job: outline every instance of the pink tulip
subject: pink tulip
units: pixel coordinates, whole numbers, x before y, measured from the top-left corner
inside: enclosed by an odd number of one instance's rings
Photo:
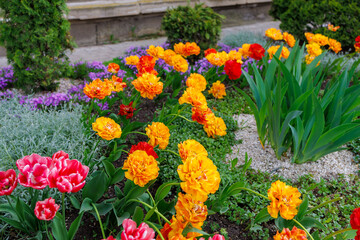
[[[213,237],[209,237],[208,240],[225,240],[225,237],[219,234],[215,234]],[[203,237],[198,240],[205,240]]]
[[[52,220],[55,216],[60,206],[56,204],[55,203],[55,199],[52,199],[51,197],[47,199],[46,199],[43,201],[38,201],[35,206],[34,212],[36,217],[40,220],[48,220],[46,221]]]
[[[85,184],[85,180],[89,171],[89,167],[82,165],[77,159],[71,160],[64,157],[66,156],[62,156],[58,159],[53,161],[53,166],[48,177],[49,187],[53,188],[57,188],[61,192],[77,192],[82,189]]]
[[[101,240],[115,240],[117,239],[112,236],[107,237],[109,238],[103,239]]]
[[[35,189],[44,189],[48,185],[48,181],[47,177],[49,173],[49,168],[51,164],[51,158],[47,157],[42,157],[37,154],[32,154],[21,159],[17,160],[16,164],[20,172],[19,175],[18,180],[20,184],[26,187],[31,187]]]
[[[10,169],[6,171],[0,171],[0,196],[6,195],[10,195],[17,185],[17,181],[16,174],[15,170],[11,169]]]
[[[124,229],[122,233],[121,234],[121,240],[154,240],[155,234],[154,230],[151,228],[145,223],[141,223],[137,229],[136,226],[136,222],[130,219],[125,219],[122,224]]]

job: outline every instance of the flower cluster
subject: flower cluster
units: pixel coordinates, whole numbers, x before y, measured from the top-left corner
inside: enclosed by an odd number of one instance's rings
[[[200,53],[200,47],[194,42],[191,43],[189,42],[184,43],[186,44],[180,43],[174,45],[174,50],[176,53],[182,55],[180,56],[187,57],[193,55],[199,55]]]
[[[355,45],[354,43],[355,50],[356,52],[360,52],[360,36],[357,36],[355,39]]]
[[[220,176],[215,165],[213,163],[207,156],[208,154],[205,148],[198,142],[194,140],[187,140],[184,142],[179,144],[179,153],[184,164],[178,166],[178,173],[181,180],[181,188],[187,194],[179,193],[178,196],[178,200],[175,206],[176,213],[171,220],[169,225],[167,222],[160,232],[165,239],[194,239],[202,234],[194,232],[190,232],[184,237],[182,234],[183,231],[190,223],[192,227],[201,230],[208,214],[207,207],[204,203],[208,197],[208,194],[214,193],[218,190],[220,182]],[[223,236],[220,235],[213,238],[216,239],[223,240]],[[160,239],[159,235],[157,239]]]
[[[226,89],[225,85],[220,82],[221,81],[215,81],[217,82],[213,83],[211,89],[207,92],[211,94],[216,98],[218,99],[222,99],[225,95],[226,97],[226,93],[225,89]]]
[[[295,46],[296,41],[293,35],[287,32],[281,33],[281,30],[273,28],[272,28],[265,30],[265,36],[266,36],[276,41],[284,40],[288,45],[288,46],[293,47]]]
[[[315,34],[307,32],[306,31],[305,36],[308,42],[307,46],[306,44],[308,55],[305,56],[305,60],[307,64],[309,64],[318,56],[322,53],[322,51],[321,47],[328,46],[328,50],[329,49],[336,53],[340,52],[342,50],[341,43],[334,39],[329,38],[321,34]]]
[[[269,55],[269,57],[271,60],[280,47],[280,45],[276,45],[278,46],[273,46],[269,47],[269,49],[267,51]],[[283,45],[279,59],[283,58],[287,59],[290,54],[289,49],[284,46]]]
[[[43,189],[48,186],[51,188],[56,188],[63,193],[78,192],[85,184],[85,180],[89,171],[89,167],[82,165],[77,159],[70,160],[68,154],[62,151],[59,151],[51,157],[43,157],[34,153],[24,157],[16,161],[16,164],[19,171],[18,177],[16,177],[16,173],[14,169],[10,169],[6,171],[0,171],[0,196],[6,195],[10,195],[16,187],[18,183],[25,187],[28,187],[36,189]],[[35,206],[34,212],[37,218],[41,220],[49,220],[53,219],[59,207],[51,197],[42,201],[38,201]]]

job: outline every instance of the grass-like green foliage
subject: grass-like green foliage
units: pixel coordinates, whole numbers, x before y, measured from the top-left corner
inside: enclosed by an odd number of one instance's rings
[[[246,43],[250,44],[257,43],[263,46],[267,45],[266,44],[266,39],[263,34],[250,32],[237,32],[239,33],[228,35],[221,41],[225,44],[234,47],[240,47],[244,44]]]
[[[199,46],[201,50],[205,50],[212,47],[215,47],[220,36],[222,20],[224,19],[224,16],[216,13],[209,7],[205,7],[201,4],[197,4],[194,8],[188,5],[186,6],[179,6],[176,8],[168,9],[164,16],[162,20],[162,29],[164,29],[169,43],[174,44],[180,41],[185,42],[196,42]]]
[[[66,105],[60,110],[48,109],[31,111],[27,106],[19,104],[17,98],[0,101],[0,123],[0,166],[1,170],[5,170],[9,168],[16,168],[15,161],[34,152],[42,156],[47,156],[51,157],[56,151],[62,150],[69,154],[70,159],[77,159],[85,164],[89,161],[94,161],[98,158],[101,151],[101,146],[94,148],[95,142],[99,139],[95,135],[85,128],[80,120],[83,108],[79,105]],[[92,158],[88,159],[91,154]]]
[[[273,0],[270,14],[276,19],[281,21],[280,27],[283,31],[287,31],[292,34],[298,39],[305,41],[304,32],[320,33],[337,40],[341,42],[343,50],[354,49],[355,38],[360,34],[360,30],[358,26],[360,25],[360,20],[358,17],[360,14],[360,1],[344,0],[331,0],[327,1],[319,0],[294,0],[290,1],[286,0]],[[336,32],[332,32],[326,28],[328,23],[341,27]]]
[[[266,76],[262,77],[254,65],[253,69],[255,74],[254,81],[249,74],[244,73],[249,84],[254,97],[255,103],[245,94],[249,104],[252,109],[256,119],[259,136],[262,142],[269,141],[278,158],[290,147],[294,155],[292,161],[298,163],[303,163],[309,161],[314,161],[327,154],[341,150],[342,145],[357,138],[360,134],[360,125],[359,120],[355,120],[359,115],[360,85],[349,86],[359,62],[355,62],[352,68],[343,72],[327,83],[325,89],[321,89],[323,83],[326,79],[326,75],[321,67],[316,66],[321,57],[316,58],[311,64],[307,65],[302,62],[304,47],[300,49],[297,43],[287,60],[283,63],[275,57],[268,66],[264,60]],[[275,56],[279,56],[280,50]]]
[[[65,17],[67,9],[65,0],[30,1],[10,0],[0,2],[0,7],[3,11],[4,17],[4,21],[0,21],[0,44],[6,48],[7,52],[7,58],[14,68],[14,77],[18,79],[15,83],[16,87],[29,91],[40,90],[54,90],[56,87],[55,80],[59,78],[66,67],[68,66],[65,50],[73,48],[74,44],[69,36],[70,24]]]

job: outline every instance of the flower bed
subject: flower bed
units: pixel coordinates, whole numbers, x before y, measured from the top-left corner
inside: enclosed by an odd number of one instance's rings
[[[96,222],[95,239],[164,239],[261,239],[271,237],[275,239],[330,239],[336,235],[348,240],[355,237],[360,220],[355,209],[349,226],[349,216],[356,205],[349,205],[349,200],[359,203],[359,199],[350,194],[342,196],[337,192],[345,183],[340,179],[333,184],[314,181],[306,176],[296,183],[264,173],[257,173],[250,169],[251,161],[246,154],[243,166],[238,166],[236,158],[225,164],[225,156],[236,142],[234,132],[238,126],[232,116],[236,111],[245,112],[250,108],[256,119],[260,142],[269,143],[279,157],[289,149],[294,153],[294,162],[314,161],[331,151],[337,151],[341,145],[358,137],[360,129],[357,110],[359,95],[357,64],[347,73],[334,65],[326,66],[320,65],[322,46],[337,53],[339,45],[323,36],[308,34],[307,55],[291,35],[270,28],[265,35],[276,41],[284,40],[290,49],[269,40],[268,50],[258,44],[243,44],[238,50],[219,44],[219,48],[204,51],[205,57],[192,65],[186,60],[191,56],[196,57],[202,50],[194,43],[178,43],[171,50],[168,45],[129,49],[123,56],[105,65],[99,62],[74,64],[71,76],[84,79],[84,85],[75,86],[66,93],[51,94],[35,98],[20,97],[8,90],[1,93],[3,101],[18,101],[36,111],[46,111],[49,106],[60,109],[64,103],[71,102],[85,107],[81,119],[88,137],[95,140],[94,149],[100,144],[105,145],[102,156],[96,158],[89,150],[78,162],[61,149],[44,158],[43,153],[25,153],[16,163],[19,172],[18,179],[13,169],[1,173],[3,194],[8,202],[3,204],[6,214],[0,218],[13,227],[31,236],[45,236],[50,239],[81,239],[77,231],[91,238],[93,232],[84,233],[84,228]],[[4,85],[12,83],[11,70],[4,71]],[[10,194],[16,188],[27,189],[20,198]],[[348,185],[347,192],[357,193],[357,184]],[[324,211],[335,216],[332,221],[321,215]],[[236,221],[228,226],[229,233],[224,226],[227,220]],[[207,223],[208,215],[218,216]],[[328,84],[325,88],[322,83],[327,79]],[[230,230],[241,229],[241,234]],[[338,72],[330,76],[322,73],[329,73]]]

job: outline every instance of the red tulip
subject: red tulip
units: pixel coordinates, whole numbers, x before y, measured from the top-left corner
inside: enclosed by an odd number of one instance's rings
[[[250,57],[256,60],[261,60],[265,55],[265,50],[260,44],[254,43],[255,44],[251,44],[249,49],[250,55]]]
[[[17,181],[16,174],[15,170],[11,169],[10,169],[6,171],[0,171],[0,196],[6,195],[10,195],[17,185]]]
[[[213,49],[214,48],[210,48],[204,51],[205,57],[211,53],[217,53],[217,50]]]
[[[55,203],[55,199],[52,199],[51,197],[47,199],[46,199],[43,201],[38,201],[35,206],[34,212],[36,217],[40,220],[44,220],[48,221],[53,219],[55,216],[60,206],[56,204]]]
[[[225,72],[228,76],[230,80],[234,80],[240,78],[242,72],[241,68],[241,64],[234,60],[228,60],[225,64],[224,71],[225,69]]]
[[[356,210],[355,208],[350,216],[350,222],[352,229],[360,229],[360,208],[356,208]]]
[[[155,234],[154,230],[150,228],[149,227],[146,223],[141,223],[137,229],[136,226],[136,222],[130,219],[125,219],[122,224],[124,229],[122,233],[121,234],[121,240],[130,240],[128,239],[135,240],[154,240]]]
[[[56,161],[60,161],[60,163],[52,163],[56,166],[61,166],[61,168],[54,167],[52,168],[48,177],[49,185],[50,188],[57,188],[61,192],[77,192],[82,189],[85,184],[85,180],[89,171],[88,167],[81,164],[78,160],[74,159],[75,160],[66,159],[61,157]]]
[[[26,156],[21,159],[17,160],[16,164],[20,172],[19,175],[18,180],[20,184],[26,187],[31,187],[35,189],[44,189],[48,185],[48,181],[47,177],[49,173],[49,168],[51,164],[51,158],[47,157],[42,157],[37,154],[31,154],[30,156]]]
[[[147,154],[153,156],[156,160],[158,157],[158,156],[156,152],[154,150],[153,146],[152,146],[146,142],[140,142],[136,145],[133,145],[130,150],[129,153],[130,154],[131,154],[135,151],[138,150],[142,150],[146,152]]]

